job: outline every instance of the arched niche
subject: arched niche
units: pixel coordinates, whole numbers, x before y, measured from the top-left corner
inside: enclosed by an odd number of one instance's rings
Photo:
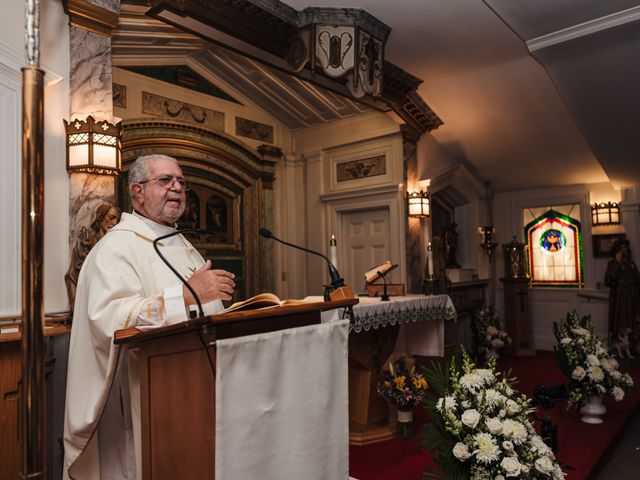
[[[186,178],[193,186],[187,200],[188,208],[178,224],[185,227],[195,226],[205,229],[212,226],[214,231],[203,234],[189,234],[190,239],[204,257],[212,259],[216,267],[229,270],[236,274],[236,299],[244,298],[262,291],[273,291],[273,257],[267,254],[269,247],[259,238],[258,229],[264,226],[271,229],[273,222],[273,186],[276,158],[268,158],[225,134],[177,121],[136,119],[122,121],[122,173],[118,197],[125,211],[130,211],[130,201],[126,184],[131,163],[139,156],[155,153],[170,155],[178,160]]]

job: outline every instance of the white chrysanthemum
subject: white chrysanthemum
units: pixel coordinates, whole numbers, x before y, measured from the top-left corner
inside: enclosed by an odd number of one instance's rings
[[[517,445],[522,444],[527,438],[527,430],[523,424],[514,420],[508,419],[503,422],[503,436],[510,439]]]
[[[538,452],[541,455],[547,455],[550,453],[550,449],[540,436],[536,434],[534,434],[531,438],[531,446],[532,444],[534,450]]]
[[[612,394],[613,396],[616,401],[620,401],[624,398],[625,394],[624,390],[617,386],[614,386],[612,390]]]
[[[489,369],[477,369],[473,372],[480,377],[484,383],[484,384],[488,386],[493,384],[495,381],[495,376],[493,372]]]
[[[469,409],[464,412],[461,417],[461,420],[463,424],[470,428],[475,429],[481,417],[480,413],[475,409]]]
[[[500,448],[496,445],[495,440],[489,433],[479,433],[474,436],[474,442],[477,447],[473,454],[475,455],[478,462],[487,464],[495,461],[499,458]]]
[[[520,412],[521,408],[519,404],[513,400],[509,399],[506,404],[507,413],[510,415],[514,415]]]
[[[488,406],[494,406],[498,403],[503,401],[507,398],[498,391],[494,389],[487,389],[485,392],[485,400]]]
[[[616,367],[614,365],[613,359],[607,358],[603,358],[601,361],[601,366],[606,370],[610,372],[614,371]]]
[[[572,341],[572,339],[568,337],[567,337],[560,339],[560,343],[563,345],[567,345],[571,343]]]
[[[507,477],[517,477],[520,475],[522,466],[516,457],[504,457],[501,462],[500,465],[505,472]]]
[[[502,423],[500,419],[493,417],[495,418],[489,418],[485,420],[485,425],[486,425],[489,432],[494,435],[499,435],[502,431]]]
[[[583,367],[579,366],[576,366],[572,373],[572,378],[580,381],[585,377],[586,373],[586,372]]]
[[[589,377],[593,380],[597,382],[601,382],[604,378],[604,371],[599,366],[593,365],[589,368]]]
[[[464,375],[460,378],[459,382],[461,386],[470,391],[476,393],[480,387],[482,387],[484,382],[482,377],[476,373],[472,372]]]
[[[471,452],[469,452],[467,445],[461,442],[458,442],[453,448],[452,452],[457,459],[463,462],[470,458],[471,456]]]
[[[555,466],[552,460],[548,456],[544,456],[535,460],[535,463],[534,463],[536,470],[548,476],[552,474],[555,469]]]
[[[587,361],[590,365],[594,366],[598,366],[600,365],[600,361],[598,357],[596,355],[592,354],[588,354],[587,357]]]

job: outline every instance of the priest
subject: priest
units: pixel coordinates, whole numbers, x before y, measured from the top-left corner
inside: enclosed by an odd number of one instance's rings
[[[93,248],[83,264],[78,281],[70,343],[64,433],[64,478],[83,480],[124,480],[141,479],[140,400],[137,352],[113,344],[114,331],[129,327],[153,328],[185,321],[197,300],[158,256],[153,247],[153,239],[175,231],[176,223],[184,211],[189,185],[175,159],[164,155],[148,155],[137,158],[129,172],[129,188],[133,209],[133,213],[123,213],[120,221]],[[158,242],[161,253],[188,282],[199,298],[207,315],[223,309],[222,300],[230,300],[235,286],[233,273],[212,267],[182,235],[178,234]]]

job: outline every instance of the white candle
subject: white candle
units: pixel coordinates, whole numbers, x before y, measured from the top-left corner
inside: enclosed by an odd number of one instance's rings
[[[428,272],[429,276],[433,276],[433,255],[431,243],[430,241],[428,244]]]
[[[334,267],[337,269],[337,242],[334,235],[332,235],[330,241],[330,260]]]

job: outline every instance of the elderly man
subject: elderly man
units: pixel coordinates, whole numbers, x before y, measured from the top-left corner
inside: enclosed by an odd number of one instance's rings
[[[79,276],[70,344],[64,436],[65,455],[64,478],[84,480],[140,479],[141,473],[139,384],[136,352],[117,347],[112,341],[115,330],[135,326],[150,328],[173,324],[186,320],[195,300],[189,291],[162,261],[152,247],[153,239],[175,231],[175,225],[185,209],[186,193],[189,187],[175,159],[162,155],[139,156],[129,171],[129,187],[133,210],[131,214],[123,213],[121,222],[108,231],[87,256]],[[211,314],[223,308],[221,300],[230,300],[234,286],[234,275],[224,270],[215,270],[181,234],[159,242],[159,247],[172,266],[186,279],[203,304],[205,314]]]

